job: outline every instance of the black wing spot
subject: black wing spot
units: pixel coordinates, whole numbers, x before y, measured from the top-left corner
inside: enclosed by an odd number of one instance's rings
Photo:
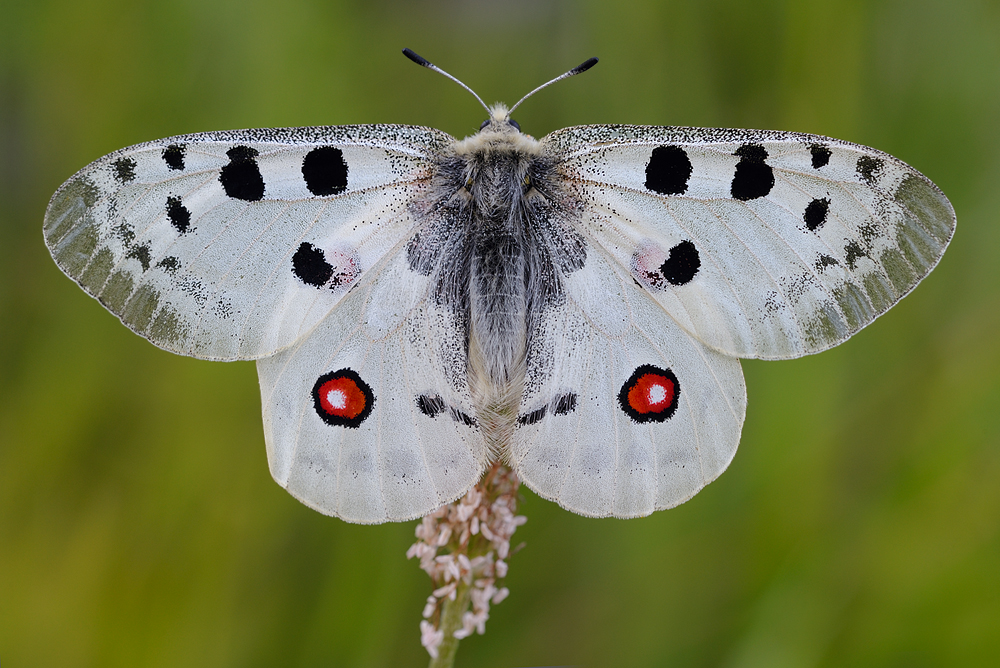
[[[174,273],[181,266],[178,258],[174,256],[167,256],[159,261],[156,266],[161,268],[170,273]]]
[[[815,169],[819,169],[827,165],[832,154],[831,150],[826,145],[816,143],[809,146],[811,157],[812,167]]]
[[[190,228],[191,213],[184,205],[180,197],[176,196],[168,196],[166,203],[166,210],[168,218],[175,229],[182,234],[187,232]]]
[[[844,247],[845,256],[845,260],[850,270],[854,272],[858,258],[867,257],[867,253],[856,241],[852,241]]]
[[[445,401],[438,395],[419,395],[416,400],[417,408],[426,416],[433,418],[444,412],[445,408]]]
[[[448,406],[440,395],[429,395],[425,394],[417,397],[416,404],[421,413],[431,418],[435,418],[446,412],[455,421],[474,428],[477,424],[475,418],[452,406]]]
[[[809,231],[816,231],[826,222],[827,218],[830,201],[827,197],[820,199],[815,199],[810,202],[805,209],[803,219]]]
[[[574,411],[577,405],[578,395],[574,393],[567,393],[556,397],[552,403],[552,410],[555,415],[565,415]]]
[[[246,146],[237,146],[226,152],[231,162],[222,167],[219,179],[227,195],[232,198],[247,201],[259,201],[264,197],[265,185],[256,158],[259,153],[256,149]]]
[[[127,223],[123,223],[115,227],[113,231],[115,236],[123,242],[123,244],[128,245],[134,241],[136,235],[134,229]]]
[[[137,165],[134,159],[123,157],[113,163],[115,177],[121,185],[125,185],[136,178],[135,170]]]
[[[835,266],[840,264],[835,258],[824,254],[820,255],[815,264],[815,268],[820,272],[828,266]]]
[[[185,160],[186,144],[171,144],[164,149],[162,153],[162,158],[170,170],[183,170],[185,167],[184,158]]]
[[[684,285],[692,280],[697,275],[701,264],[699,254],[695,246],[691,241],[685,240],[670,249],[668,257],[660,267],[660,271],[669,283],[676,286]]]
[[[746,201],[766,196],[774,186],[775,180],[772,167],[766,164],[767,152],[763,146],[755,144],[743,144],[733,154],[741,158],[737,165],[731,185],[731,193],[734,198],[742,201]]]
[[[143,244],[141,245],[133,246],[126,255],[126,257],[137,259],[140,263],[144,272],[149,269],[151,261],[151,251],[148,245]]]
[[[521,426],[534,424],[540,422],[546,415],[548,409],[547,405],[542,407],[524,415],[518,417],[517,422]]]
[[[348,167],[344,159],[341,149],[331,146],[323,146],[312,150],[305,156],[301,169],[308,190],[315,196],[327,196],[337,194],[347,190]]]
[[[866,155],[859,158],[856,164],[856,171],[864,182],[870,186],[875,186],[876,180],[883,165],[882,159]]]
[[[303,283],[317,287],[322,287],[330,280],[334,272],[334,268],[326,260],[323,250],[308,243],[301,243],[292,259],[292,271]]]
[[[475,418],[454,407],[449,407],[448,410],[453,420],[460,422],[467,426],[474,427],[477,425]]]
[[[576,409],[578,399],[578,395],[574,393],[565,393],[567,394],[557,395],[549,404],[524,415],[518,417],[517,423],[522,426],[534,424],[539,422],[551,411],[553,415],[566,415],[572,412]]]
[[[688,182],[693,170],[689,157],[683,149],[678,146],[659,146],[653,149],[646,167],[646,176],[645,187],[655,192],[666,195],[674,195],[683,194],[688,189]]]

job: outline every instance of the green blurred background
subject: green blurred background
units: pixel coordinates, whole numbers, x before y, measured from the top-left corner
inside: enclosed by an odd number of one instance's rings
[[[949,194],[959,218],[957,237],[938,268],[907,300],[835,351],[792,362],[744,362],[750,404],[741,447],[729,471],[686,505],[636,521],[579,518],[524,490],[525,524],[514,537],[528,544],[511,562],[509,599],[493,609],[486,635],[462,641],[458,666],[616,665],[631,666],[988,666],[1000,657],[1000,140],[1000,6],[996,1],[664,2],[558,0],[359,2],[209,0],[145,3],[128,0],[0,1],[0,659],[6,666],[417,666],[427,664],[417,628],[430,580],[405,556],[416,523],[356,527],[309,511],[269,479],[255,370],[251,363],[216,364],[171,356],[135,336],[57,270],[42,243],[41,220],[49,196],[73,172],[113,149],[174,134],[247,127],[393,122],[431,125],[460,136],[476,131],[485,113],[465,91],[399,55],[408,46],[472,85],[487,100],[514,101],[537,84],[596,54],[603,60],[592,72],[544,91],[520,109],[516,118],[534,136],[582,123],[636,123],[768,128],[820,133],[878,147],[919,168]]]

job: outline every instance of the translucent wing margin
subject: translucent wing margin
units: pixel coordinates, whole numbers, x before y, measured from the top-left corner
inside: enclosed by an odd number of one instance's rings
[[[937,263],[955,231],[955,215],[950,203],[936,186],[907,164],[874,149],[820,136],[765,131],[633,126],[582,126],[554,132],[542,141],[561,175],[586,205],[582,227],[589,238],[613,256],[685,330],[719,351],[735,356],[780,359],[818,352],[845,341],[908,293]]]
[[[121,319],[123,323],[158,346],[176,353],[217,360],[254,359],[275,353],[310,331],[346,294],[364,272],[413,232],[414,220],[408,204],[429,184],[431,156],[454,139],[444,133],[427,128],[381,125],[233,131],[178,136],[123,149],[99,159],[76,174],[54,194],[45,216],[44,233],[50,251],[62,270]]]

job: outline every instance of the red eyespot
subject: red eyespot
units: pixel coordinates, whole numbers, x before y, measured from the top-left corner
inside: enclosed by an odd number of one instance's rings
[[[375,399],[372,389],[350,367],[319,376],[312,391],[316,413],[329,425],[356,428],[370,415]]]
[[[653,422],[662,422],[670,418],[675,412],[680,392],[679,383],[674,373],[668,369],[663,369],[650,365],[642,365],[636,369],[628,380],[623,384],[618,397],[622,410],[633,420],[638,423]]]

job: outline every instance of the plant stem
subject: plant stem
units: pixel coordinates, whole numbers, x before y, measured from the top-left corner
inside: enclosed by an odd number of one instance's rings
[[[454,636],[455,631],[461,628],[463,615],[469,608],[471,600],[471,586],[460,582],[457,588],[455,600],[446,599],[441,613],[440,628],[445,635],[438,648],[438,656],[430,661],[429,668],[452,668],[458,648],[459,639]]]

